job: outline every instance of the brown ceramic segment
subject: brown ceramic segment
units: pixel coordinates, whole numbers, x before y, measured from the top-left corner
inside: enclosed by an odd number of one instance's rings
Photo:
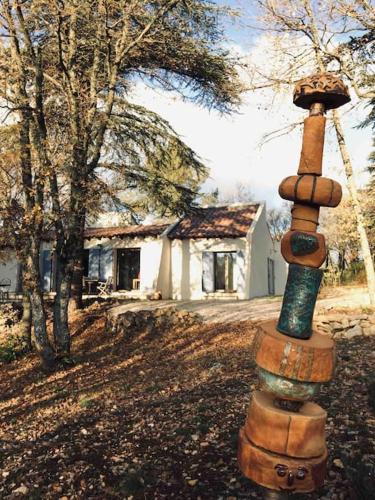
[[[307,174],[322,175],[322,165],[324,142],[325,128],[326,118],[323,116],[310,116],[304,120],[304,124],[303,141],[298,172],[299,175]]]
[[[298,493],[306,493],[311,492],[323,485],[326,473],[327,449],[320,457],[312,458],[293,458],[280,454],[275,454],[269,451],[256,447],[246,436],[243,428],[239,432],[238,460],[239,466],[242,472],[246,477],[263,486],[270,489],[279,491],[283,490]],[[303,474],[303,478],[297,480],[297,475]]]
[[[345,104],[350,101],[350,98],[347,86],[343,82],[338,76],[332,73],[318,73],[303,79],[297,82],[294,92],[293,99],[294,104],[305,109],[310,109],[311,105],[316,102],[324,104],[326,109],[333,109]]]
[[[254,391],[250,405],[244,429],[247,438],[257,446],[270,451],[291,457],[308,458],[321,456],[326,449],[324,428],[327,414],[319,405],[311,402],[304,403],[299,412],[286,411],[274,406],[274,396],[266,392]]]
[[[318,240],[319,244],[319,248],[314,252],[310,254],[304,255],[293,255],[291,247],[291,237],[297,231],[288,231],[283,237],[281,241],[281,252],[285,260],[290,263],[298,264],[311,267],[318,268],[323,264],[326,258],[327,253],[325,241],[325,238],[323,234],[311,231],[298,231],[300,232],[313,234]]]
[[[276,330],[276,320],[272,320],[261,324],[258,328],[253,345],[253,355],[258,366],[272,373],[289,379],[307,382],[327,382],[333,377],[335,357],[334,341],[327,336],[314,332],[312,336],[308,340],[295,338],[284,335]]]
[[[291,230],[307,231],[312,232],[316,231],[318,225],[320,207],[315,205],[306,205],[295,203],[294,204],[291,210],[292,219],[291,226]]]
[[[284,199],[301,203],[308,204],[331,207],[335,207],[341,202],[342,192],[340,184],[333,180],[328,178],[311,175],[305,175],[299,176],[295,176],[290,176],[283,180],[279,187],[279,194]]]

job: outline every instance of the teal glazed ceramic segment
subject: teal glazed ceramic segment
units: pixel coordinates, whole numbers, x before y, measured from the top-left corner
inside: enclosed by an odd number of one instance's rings
[[[259,367],[258,368],[258,373],[261,391],[262,390],[269,392],[280,398],[290,399],[297,401],[309,401],[318,395],[321,387],[321,383],[303,382],[286,378],[269,372]]]
[[[319,249],[319,243],[318,239],[314,234],[310,234],[302,232],[295,231],[290,238],[291,250],[294,256],[303,256],[308,255],[313,253]]]
[[[309,339],[312,334],[312,322],[315,305],[323,274],[321,269],[312,268],[295,264],[290,264],[289,269],[287,282],[283,299],[282,307],[277,327],[278,331],[288,336],[301,339]]]

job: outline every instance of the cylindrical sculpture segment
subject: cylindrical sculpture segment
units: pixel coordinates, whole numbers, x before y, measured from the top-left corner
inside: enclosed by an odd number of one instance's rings
[[[250,404],[244,430],[248,439],[257,446],[273,452],[297,458],[305,458],[318,457],[324,454],[326,449],[324,429],[327,414],[320,406],[311,402],[304,403],[298,412],[286,411],[274,405],[275,396],[265,392],[255,391]],[[270,428],[274,432],[269,432]]]
[[[277,328],[278,330],[286,335],[298,338],[307,339],[311,337],[312,333],[312,321],[314,310],[316,300],[323,274],[323,270],[296,264],[290,264],[280,317]]]
[[[336,108],[350,101],[347,88],[337,76],[330,73],[312,75],[296,84],[293,99],[295,105],[310,110],[310,116],[304,120],[303,142],[297,175],[289,176],[281,182],[279,189],[280,196],[293,202],[291,227],[281,240],[281,251],[284,258],[290,265],[279,321],[269,321],[259,325],[253,344],[253,355],[258,368],[260,390],[253,392],[245,424],[239,435],[238,460],[240,468],[245,476],[264,487],[264,498],[270,498],[270,491],[277,499],[278,492],[309,493],[322,486],[326,472],[327,452],[324,433],[326,411],[311,401],[319,392],[321,384],[328,382],[333,376],[335,360],[334,342],[331,338],[311,330],[315,304],[323,274],[320,268],[326,258],[325,236],[317,232],[320,206],[333,207],[339,205],[342,195],[341,186],[336,181],[321,176],[325,126],[324,110]]]
[[[291,210],[292,219],[291,226],[291,230],[308,231],[312,232],[317,231],[319,216],[319,206],[307,205],[300,204],[295,202]]]
[[[305,119],[304,122],[303,143],[298,171],[298,175],[310,174],[317,175],[321,175],[322,171],[322,163],[324,143],[326,118],[323,116],[319,115],[317,116],[311,116]]]

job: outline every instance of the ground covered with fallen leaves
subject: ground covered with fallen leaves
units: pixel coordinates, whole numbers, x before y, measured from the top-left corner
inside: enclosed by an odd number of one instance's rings
[[[240,475],[236,462],[237,433],[244,420],[251,390],[255,390],[257,381],[255,367],[250,354],[251,341],[256,325],[251,322],[195,325],[187,329],[129,332],[115,335],[106,331],[103,306],[93,305],[75,316],[73,326],[73,365],[48,375],[42,372],[34,354],[0,366],[0,498],[57,499],[224,499],[261,498],[259,490]],[[322,391],[318,402],[328,410],[327,435],[330,452],[329,468],[326,485],[313,499],[371,499],[374,492],[375,430],[373,374],[375,337],[338,341],[338,367],[335,380]]]

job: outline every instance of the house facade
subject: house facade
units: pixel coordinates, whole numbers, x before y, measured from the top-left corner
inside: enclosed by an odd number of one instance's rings
[[[279,249],[272,241],[266,220],[265,204],[250,204],[202,208],[171,225],[159,224],[117,227],[93,227],[85,230],[84,274],[88,279],[104,281],[111,277],[113,285],[113,293],[133,298],[146,298],[154,292],[160,292],[163,299],[194,300],[228,298],[247,299],[258,296],[282,294],[285,285],[287,269]],[[47,292],[54,292],[54,269],[53,242],[45,241],[41,250],[42,287]],[[11,280],[10,292],[20,290],[20,269],[14,258],[0,265],[0,280],[6,277]]]

